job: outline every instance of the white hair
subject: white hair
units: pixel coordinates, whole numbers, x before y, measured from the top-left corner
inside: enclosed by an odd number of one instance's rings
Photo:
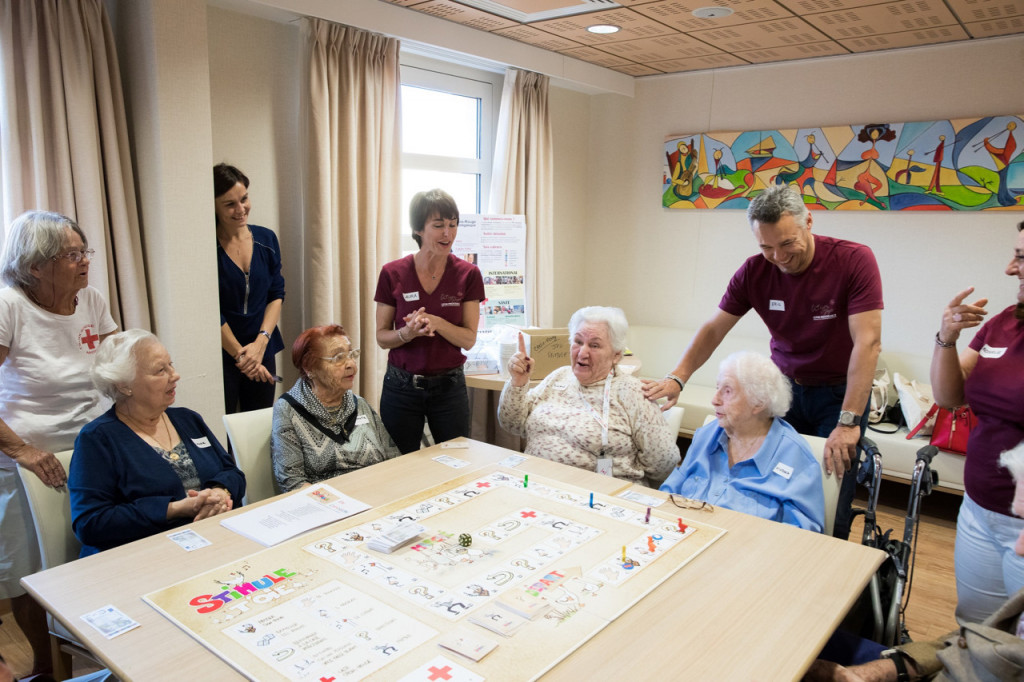
[[[97,390],[118,402],[128,397],[120,388],[133,382],[136,376],[138,367],[137,348],[146,341],[159,343],[159,339],[152,333],[141,329],[130,329],[110,336],[102,342],[90,370],[90,377]]]
[[[782,417],[787,413],[792,402],[792,389],[789,382],[770,358],[757,353],[744,351],[729,355],[721,364],[719,370],[719,377],[726,373],[732,373],[753,408],[757,409],[764,408],[773,417]]]
[[[619,307],[588,306],[577,310],[571,317],[568,325],[570,337],[575,336],[576,332],[585,324],[595,324],[602,323],[606,325],[612,350],[617,353],[625,349],[628,330],[628,324],[625,314]]]
[[[8,230],[3,254],[0,258],[0,277],[9,286],[33,287],[37,279],[31,272],[31,268],[41,264],[60,254],[65,247],[66,229],[70,228],[78,234],[87,249],[88,241],[77,223],[70,218],[58,213],[37,210],[25,212],[12,222]]]
[[[1015,483],[1024,480],[1024,441],[1013,448],[1005,451],[1000,455],[1000,464],[1009,470],[1013,478]]]

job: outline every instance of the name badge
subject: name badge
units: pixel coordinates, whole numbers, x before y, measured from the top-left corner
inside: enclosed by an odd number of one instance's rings
[[[207,448],[212,447],[207,437],[201,437],[192,439],[193,443],[200,448]]]
[[[355,421],[355,426],[365,425],[369,424],[369,419],[367,415],[358,415]]]
[[[775,467],[772,472],[782,477],[787,480],[790,480],[794,470],[791,466],[786,465],[780,462]]]
[[[557,382],[559,383],[553,383],[552,388],[554,390],[563,391],[567,388],[567,384],[565,383]]]
[[[403,297],[406,302],[419,301],[419,291],[414,291],[412,292],[404,292]]]
[[[596,472],[599,474],[609,476],[613,476],[613,458],[609,456],[601,456],[597,458]]]
[[[785,305],[784,301],[780,300],[771,299],[769,303],[769,309],[775,311],[785,311]]]
[[[1007,349],[1006,347],[996,348],[991,347],[987,344],[985,344],[978,354],[984,358],[993,359],[1002,357],[1005,353]]]

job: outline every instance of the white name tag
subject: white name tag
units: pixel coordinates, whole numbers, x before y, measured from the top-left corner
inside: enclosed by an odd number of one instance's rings
[[[782,463],[778,463],[773,470],[773,474],[774,473],[781,476],[787,480],[789,480],[793,473],[793,468],[789,466]]]
[[[555,390],[563,391],[567,388],[567,384],[563,383],[554,383],[551,387]]]
[[[207,448],[212,447],[207,437],[201,437],[192,439],[195,445],[200,448]]]
[[[413,292],[407,292],[403,293],[403,297],[406,302],[417,301],[419,300],[419,294],[418,290]]]
[[[784,301],[780,300],[771,299],[769,303],[769,309],[776,311],[785,311],[785,306]]]
[[[991,359],[999,358],[1003,356],[1007,349],[1006,347],[998,348],[989,347],[991,346],[985,344],[979,353],[981,357]]]
[[[355,426],[359,426],[369,424],[369,419],[367,415],[358,415],[355,421]]]
[[[613,474],[613,458],[609,456],[604,456],[597,459],[596,472],[601,475],[612,476]]]

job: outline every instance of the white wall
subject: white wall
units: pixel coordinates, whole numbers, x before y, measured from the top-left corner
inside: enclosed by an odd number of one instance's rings
[[[1024,59],[1024,36],[886,53],[813,60],[638,80],[635,98],[601,94],[592,98],[586,177],[587,210],[578,218],[585,227],[586,301],[624,307],[631,323],[694,329],[714,311],[730,276],[745,258],[757,252],[743,213],[735,210],[671,210],[661,208],[661,178],[665,136],[708,131],[774,129],[894,121],[912,121],[1024,113],[1024,90],[1016,86]],[[934,335],[944,305],[959,290],[971,284],[992,300],[991,311],[1013,304],[1016,285],[1004,276],[1022,212],[816,212],[815,231],[868,244],[876,254],[882,274],[886,308],[883,319],[883,346],[889,360],[906,353],[908,365],[891,367],[925,380]],[[745,317],[734,333],[764,337],[768,334],[756,314]],[[559,250],[558,261],[563,263],[573,252]]]

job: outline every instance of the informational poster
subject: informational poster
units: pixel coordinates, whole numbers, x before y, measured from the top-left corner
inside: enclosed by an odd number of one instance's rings
[[[454,254],[476,264],[481,271],[485,287],[486,299],[481,302],[481,321],[480,330],[486,330],[500,324],[526,326],[527,314],[525,296],[525,244],[526,224],[524,215],[497,215],[461,214],[459,221],[459,233],[453,249]]]

